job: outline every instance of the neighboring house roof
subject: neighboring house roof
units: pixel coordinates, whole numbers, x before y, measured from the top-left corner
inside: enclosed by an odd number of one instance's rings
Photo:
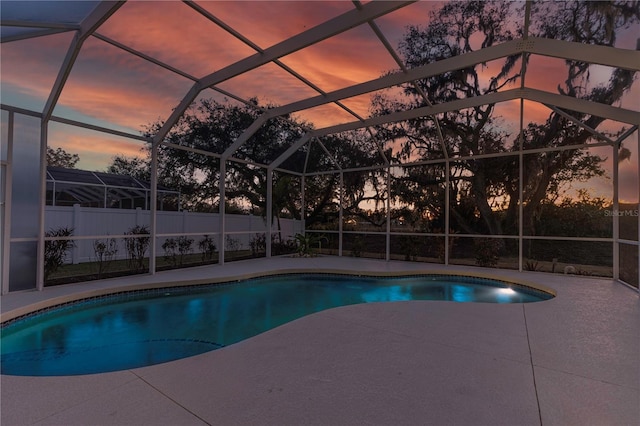
[[[56,185],[56,192],[60,191],[65,193],[66,197],[81,203],[103,202],[107,193],[109,202],[119,201],[123,199],[142,198],[146,197],[150,187],[149,182],[139,180],[131,176],[83,170],[48,166],[47,171],[47,181]],[[180,195],[180,192],[158,184],[158,192],[166,194]]]

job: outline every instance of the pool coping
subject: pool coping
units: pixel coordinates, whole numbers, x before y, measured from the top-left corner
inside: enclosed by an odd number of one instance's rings
[[[556,297],[558,293],[552,288],[526,279],[512,278],[506,278],[502,275],[493,273],[455,271],[443,269],[431,269],[404,271],[385,271],[349,270],[329,268],[322,269],[307,267],[303,268],[289,268],[266,271],[245,273],[231,276],[191,279],[177,281],[173,280],[142,284],[134,284],[95,289],[85,289],[69,294],[49,298],[0,313],[0,328],[18,319],[46,310],[85,300],[104,297],[117,294],[140,291],[150,291],[158,289],[197,286],[211,284],[223,284],[255,278],[279,275],[310,273],[327,274],[335,274],[374,277],[396,277],[420,275],[436,275],[459,276],[471,278],[489,279],[532,289]],[[66,285],[75,287],[86,285],[95,281],[82,282]],[[46,287],[45,290],[55,287]]]

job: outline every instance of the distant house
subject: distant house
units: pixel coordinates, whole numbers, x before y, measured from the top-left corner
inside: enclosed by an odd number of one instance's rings
[[[83,207],[130,209],[140,208],[144,210],[150,210],[151,194],[149,182],[138,180],[131,176],[56,167],[47,167],[47,179],[46,204],[52,206],[71,206],[78,204]],[[176,211],[180,210],[180,192],[158,185],[157,208],[161,210]]]

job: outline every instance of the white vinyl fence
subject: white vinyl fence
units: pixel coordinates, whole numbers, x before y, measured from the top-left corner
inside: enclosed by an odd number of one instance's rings
[[[45,215],[45,226],[47,231],[65,227],[73,229],[73,236],[82,237],[114,235],[123,235],[136,226],[150,226],[150,211],[139,209],[114,209],[82,207],[76,205],[72,207],[46,206]],[[162,245],[167,238],[176,238],[181,235],[185,235],[194,240],[192,247],[195,253],[199,252],[198,243],[206,234],[216,242],[216,248],[220,249],[219,235],[220,221],[219,214],[213,213],[175,212],[157,211],[157,231],[158,237],[156,243],[157,255],[163,255]],[[227,249],[249,249],[251,240],[258,234],[263,234],[267,230],[265,219],[260,216],[225,214],[225,237]],[[78,238],[74,240],[76,246],[69,255],[68,262],[77,263],[96,260],[93,246],[95,239]],[[283,240],[292,239],[296,233],[302,232],[303,226],[302,221],[290,219],[280,219],[280,231]],[[125,259],[127,255],[122,238],[117,236],[119,259]],[[274,218],[272,233],[278,232],[278,226]]]

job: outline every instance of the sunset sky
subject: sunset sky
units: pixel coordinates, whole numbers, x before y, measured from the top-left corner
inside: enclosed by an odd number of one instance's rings
[[[54,115],[136,134],[140,133],[148,124],[166,119],[192,85],[192,81],[128,53],[96,37],[90,37],[83,46],[54,111]],[[256,53],[254,49],[231,35],[180,1],[129,1],[98,29],[97,33],[183,71],[197,79]],[[386,72],[397,69],[397,65],[368,25],[362,25],[310,47],[283,57],[281,61],[324,91],[328,92],[377,78]],[[354,8],[352,1],[199,1],[195,2],[259,47],[264,49]],[[1,81],[2,103],[41,112],[75,32],[67,33],[2,44]],[[103,170],[115,154],[140,155],[141,142],[54,123],[50,127],[50,145],[80,154],[79,169]],[[319,94],[274,64],[268,64],[219,84],[219,88],[244,98],[257,97],[260,102],[281,105]],[[438,2],[422,1],[400,9],[375,21],[393,47],[397,47],[408,25],[426,25],[429,11],[440,6]],[[526,86],[556,93],[566,73],[564,62],[558,59],[533,57],[526,78]],[[637,136],[625,143],[633,151],[632,160],[621,163],[621,198],[637,201],[638,171]],[[313,124],[318,128],[356,120],[334,104],[294,115]],[[3,19],[28,18],[37,9],[51,20],[57,17],[46,3],[33,3],[15,16],[7,17],[8,1],[2,1]],[[511,102],[497,107],[507,129],[517,129],[519,125],[519,102]],[[363,117],[368,116],[370,94],[345,100],[344,104]],[[550,113],[546,107],[527,101],[525,119],[542,123]],[[638,32],[636,27],[619,35],[617,47],[635,50]],[[627,95],[621,106],[640,111],[640,85],[637,80],[632,91]],[[65,3],[63,13],[81,16],[90,9],[90,3],[69,1]],[[606,67],[594,67],[591,73],[592,83],[606,82],[611,70]],[[222,99],[223,95],[208,89],[200,97]],[[489,76],[499,64],[489,63],[484,72]],[[610,121],[606,127],[616,130],[624,126]],[[522,26],[522,18],[514,19],[513,26]],[[611,182],[593,184],[611,187]]]

